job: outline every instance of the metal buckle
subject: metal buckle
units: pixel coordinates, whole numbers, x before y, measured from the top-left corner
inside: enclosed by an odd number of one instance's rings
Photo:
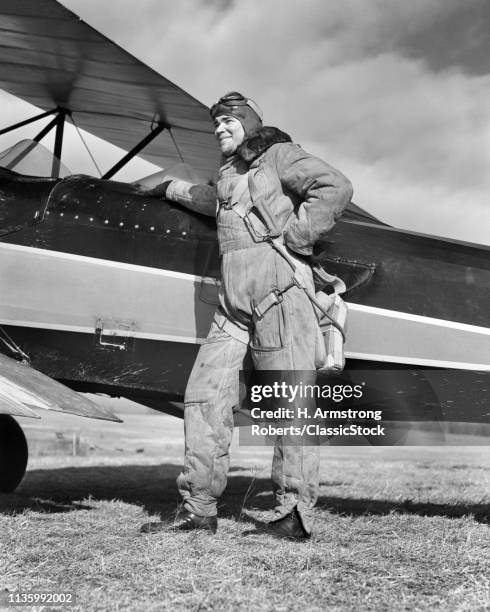
[[[261,234],[257,231],[252,222],[250,218],[249,219],[250,211],[244,215],[244,222],[251,235],[253,240],[258,243],[262,242],[271,241],[271,236],[270,231],[267,227],[267,234]]]
[[[277,302],[278,303],[282,303],[284,299],[284,291],[280,291],[277,289],[275,289],[271,292],[276,296]]]

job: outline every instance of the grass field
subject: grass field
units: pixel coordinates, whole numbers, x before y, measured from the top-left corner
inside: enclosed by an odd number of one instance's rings
[[[326,447],[322,449],[322,480],[315,537],[307,543],[279,541],[261,533],[257,526],[270,517],[271,496],[269,486],[271,448],[240,448],[235,437],[229,485],[221,501],[219,531],[215,537],[203,533],[177,534],[170,529],[178,502],[174,481],[180,469],[183,447],[182,422],[171,417],[127,408],[124,426],[57,415],[36,422],[23,420],[33,452],[25,480],[15,494],[0,496],[0,594],[16,591],[70,591],[76,594],[78,610],[490,610],[490,534],[489,529],[490,453],[487,446],[358,447]],[[138,534],[140,524],[159,515],[169,521],[169,531],[149,536]]]

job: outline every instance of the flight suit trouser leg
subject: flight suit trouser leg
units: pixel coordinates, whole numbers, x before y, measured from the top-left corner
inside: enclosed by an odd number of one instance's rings
[[[297,386],[314,385],[316,380],[315,346],[321,339],[311,304],[304,291],[295,286],[283,294],[283,301],[269,309],[255,325],[255,330],[251,345],[251,352],[256,370],[275,370],[274,374],[275,380],[279,377],[289,385]],[[317,439],[306,439],[300,436],[288,435],[278,437],[274,450],[271,476],[276,503],[275,511],[278,518],[288,514],[296,506],[306,531],[310,532],[313,519],[313,509],[318,499],[320,450]],[[315,407],[314,398],[303,398],[297,397],[295,401],[278,401],[277,406],[293,409],[295,416],[289,421],[280,423],[279,426],[300,426],[307,422],[298,415],[298,410],[307,408],[311,415]]]
[[[248,345],[232,337],[213,323],[205,343],[201,346],[186,388],[184,421],[185,435],[185,455],[183,472],[177,477],[177,485],[184,502],[185,509],[200,516],[213,516],[217,514],[217,500],[223,492],[226,486],[229,467],[229,449],[233,432],[233,407],[237,405],[239,400],[239,372],[247,352]]]

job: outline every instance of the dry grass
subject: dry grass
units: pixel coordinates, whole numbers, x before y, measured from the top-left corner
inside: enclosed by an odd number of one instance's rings
[[[470,610],[490,609],[488,502],[490,458],[486,448],[323,448],[322,483],[315,538],[306,543],[278,541],[257,531],[257,525],[267,518],[272,499],[269,490],[267,453],[255,457],[253,448],[238,454],[240,467],[232,469],[227,490],[221,501],[219,531],[215,537],[202,533],[181,534],[170,531],[150,536],[138,534],[140,524],[159,514],[171,522],[177,507],[174,479],[180,467],[180,457],[168,455],[163,465],[155,465],[155,458],[132,454],[117,456],[35,458],[27,477],[17,493],[0,498],[0,585],[2,589],[71,590],[77,594],[79,610]]]

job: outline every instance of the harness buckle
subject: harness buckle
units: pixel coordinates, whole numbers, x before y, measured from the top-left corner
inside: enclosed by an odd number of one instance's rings
[[[253,207],[249,211],[244,214],[243,219],[244,222],[254,242],[259,243],[263,242],[267,242],[271,240],[271,235],[270,231],[268,227],[266,227],[266,233],[264,234],[259,233],[255,227],[250,217],[250,213]]]
[[[277,302],[278,303],[282,303],[284,299],[284,291],[280,291],[277,289],[275,289],[271,292],[276,296]]]

